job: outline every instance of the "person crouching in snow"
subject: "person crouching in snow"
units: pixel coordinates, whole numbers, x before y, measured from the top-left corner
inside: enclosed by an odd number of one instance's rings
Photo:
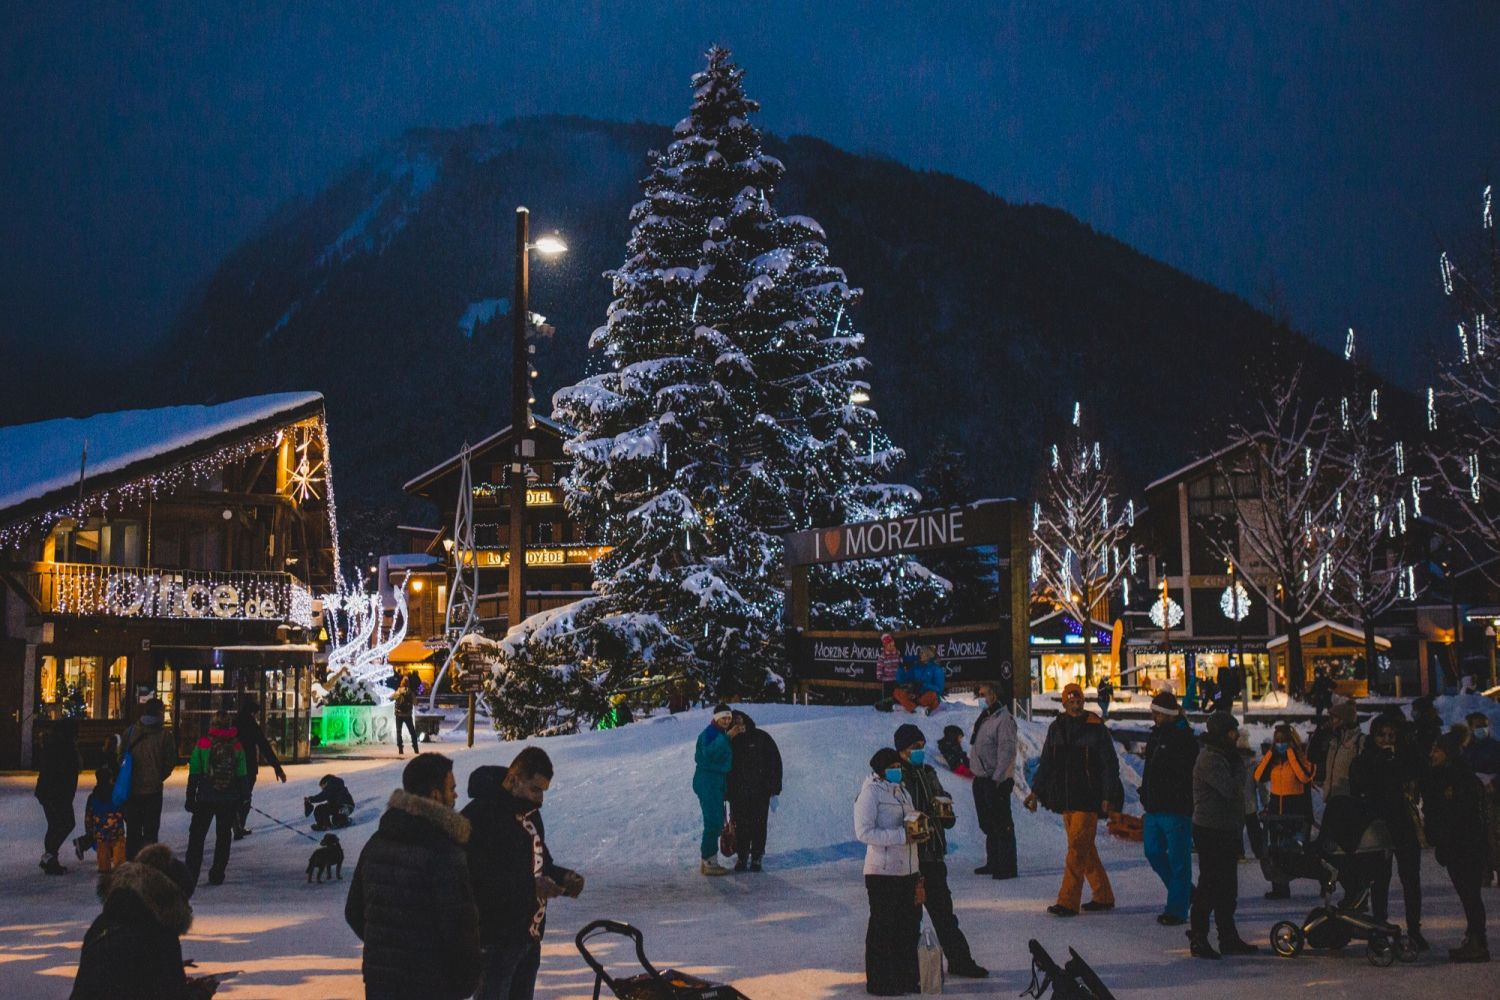
[[[944,761],[953,773],[961,777],[972,778],[973,776],[968,755],[963,749],[963,729],[954,725],[944,726],[943,737],[938,741],[937,748]]]
[[[945,688],[945,672],[941,664],[935,660],[935,648],[929,645],[920,648],[916,663],[908,659],[896,674],[897,687],[893,691],[894,700],[910,714],[921,706],[929,716],[939,707]]]
[[[1231,714],[1215,712],[1209,718],[1201,752],[1193,767],[1193,840],[1199,855],[1199,881],[1192,898],[1189,933],[1190,953],[1195,958],[1218,959],[1222,955],[1250,955],[1260,949],[1241,940],[1233,920],[1237,902],[1237,865],[1242,843],[1244,820],[1244,765],[1237,747],[1238,723]],[[1207,940],[1210,912],[1217,926],[1219,948],[1216,952]]]
[[[320,791],[316,795],[304,797],[304,816],[312,814],[314,821],[311,829],[320,831],[348,826],[355,808],[355,803],[342,778],[328,773],[319,780]]]
[[[883,747],[869,761],[870,771],[860,789],[853,810],[856,839],[867,845],[863,871],[870,907],[865,942],[866,993],[877,996],[896,996],[919,991],[920,979],[917,954],[921,907],[918,897],[919,863],[915,836],[907,821],[917,815],[902,782],[901,756],[893,748]]]
[[[1051,811],[1062,814],[1067,837],[1067,856],[1057,902],[1046,911],[1061,918],[1078,915],[1083,882],[1088,880],[1093,898],[1081,908],[1088,911],[1108,911],[1116,906],[1113,891],[1095,844],[1099,816],[1119,809],[1124,800],[1117,757],[1109,731],[1098,716],[1085,711],[1083,689],[1071,682],[1062,691],[1063,713],[1048,728],[1031,792],[1024,801],[1025,808],[1034,812],[1039,802]]]
[[[717,863],[720,835],[723,831],[728,777],[733,761],[732,739],[744,730],[735,724],[733,709],[722,703],[715,706],[711,723],[698,737],[695,750],[695,769],[692,786],[702,811],[703,831],[700,846],[700,872],[704,875],[716,876],[729,874],[729,870]]]
[[[989,972],[973,960],[970,947],[953,912],[952,899],[947,880],[945,831],[957,823],[952,801],[942,786],[934,768],[926,762],[925,736],[917,726],[909,723],[899,727],[895,733],[894,746],[901,758],[902,784],[916,811],[927,817],[930,836],[918,845],[919,868],[924,888],[924,904],[948,963],[948,974],[961,977],[984,978]]]

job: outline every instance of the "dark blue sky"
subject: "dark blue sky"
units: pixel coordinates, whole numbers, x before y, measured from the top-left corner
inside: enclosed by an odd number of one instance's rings
[[[549,111],[671,123],[686,113],[687,79],[712,41],[732,46],[763,109],[761,125],[780,134],[802,133],[972,180],[1010,200],[1050,203],[1171,264],[1260,303],[1277,301],[1295,325],[1336,346],[1351,323],[1386,370],[1420,383],[1420,348],[1450,329],[1436,285],[1436,241],[1466,234],[1477,224],[1480,189],[1500,163],[1500,4],[1483,0],[1412,2],[954,4],[950,3],[568,3],[564,2],[200,3],[15,3],[0,10],[0,346],[63,349],[136,345],[163,332],[196,283],[288,197],[312,194],[379,141],[415,125],[455,125]]]

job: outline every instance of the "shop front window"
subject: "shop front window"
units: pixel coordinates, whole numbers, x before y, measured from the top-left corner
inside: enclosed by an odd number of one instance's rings
[[[39,690],[42,714],[52,718],[67,716],[79,719],[119,719],[123,717],[128,659],[122,656],[76,656],[60,657],[48,655],[42,657]]]

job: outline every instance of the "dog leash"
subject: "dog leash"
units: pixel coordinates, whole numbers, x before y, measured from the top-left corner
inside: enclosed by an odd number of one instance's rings
[[[321,843],[320,839],[279,819],[252,805],[250,806],[253,811],[270,820],[274,823],[297,834],[313,841],[316,843]]]

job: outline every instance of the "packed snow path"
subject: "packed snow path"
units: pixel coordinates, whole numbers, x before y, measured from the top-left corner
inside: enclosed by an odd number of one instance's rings
[[[537,996],[555,1000],[591,996],[592,979],[571,941],[586,921],[609,916],[642,927],[651,961],[733,984],[756,1000],[863,996],[862,953],[867,908],[860,868],[863,849],[852,838],[852,799],[872,750],[889,743],[897,724],[916,720],[934,746],[944,724],[971,727],[975,708],[951,705],[930,719],[851,708],[744,706],[777,739],[786,762],[787,787],[770,827],[766,872],[710,879],[697,874],[698,815],[690,784],[693,740],[707,721],[706,711],[648,719],[623,729],[536,741],[551,754],[558,772],[545,806],[550,846],[559,863],[580,869],[589,880],[581,900],[558,899],[551,907]],[[1099,844],[1120,902],[1115,912],[1060,920],[1042,912],[1055,898],[1064,853],[1060,819],[1047,813],[1027,814],[1015,802],[1022,878],[1004,883],[970,874],[983,855],[967,782],[941,772],[957,804],[960,822],[950,837],[950,878],[959,917],[979,962],[992,970],[989,980],[948,980],[946,993],[1013,997],[1029,983],[1028,938],[1037,937],[1057,958],[1075,946],[1118,996],[1267,997],[1288,989],[1317,986],[1323,997],[1500,996],[1500,965],[1456,967],[1430,954],[1413,966],[1371,968],[1357,943],[1341,954],[1306,953],[1293,961],[1267,955],[1212,963],[1189,959],[1182,930],[1155,924],[1165,894],[1135,845],[1101,834]],[[341,917],[349,876],[404,762],[387,749],[290,767],[286,786],[263,771],[255,805],[305,831],[300,800],[327,771],[344,775],[358,803],[355,825],[340,835],[347,857],[344,882],[307,885],[304,872],[313,842],[252,812],[253,837],[235,844],[225,886],[199,888],[193,900],[197,920],[182,949],[205,972],[244,970],[218,993],[219,997],[361,997],[359,944]],[[8,904],[0,920],[0,997],[48,998],[68,995],[84,931],[97,913],[92,856],[80,865],[66,852],[67,876],[45,877],[37,868],[44,823],[27,777],[0,778],[0,884]],[[1273,921],[1302,916],[1314,900],[1311,883],[1295,883],[1292,904],[1267,902],[1257,866],[1240,867],[1240,929],[1247,939],[1262,945]],[[1457,900],[1429,852],[1424,861],[1424,930],[1439,955],[1463,936]],[[459,789],[478,765],[508,762],[518,746],[485,739],[471,751],[453,738],[432,747],[455,756]],[[185,774],[179,769],[167,791],[162,835],[179,853],[186,847]],[[1028,754],[1034,754],[1043,724],[1021,724]],[[1500,890],[1485,890],[1493,924],[1500,929]],[[618,945],[606,952],[627,972],[634,958]],[[1127,787],[1136,782],[1129,757],[1123,758]],[[1400,888],[1393,884],[1393,910],[1400,912]]]

